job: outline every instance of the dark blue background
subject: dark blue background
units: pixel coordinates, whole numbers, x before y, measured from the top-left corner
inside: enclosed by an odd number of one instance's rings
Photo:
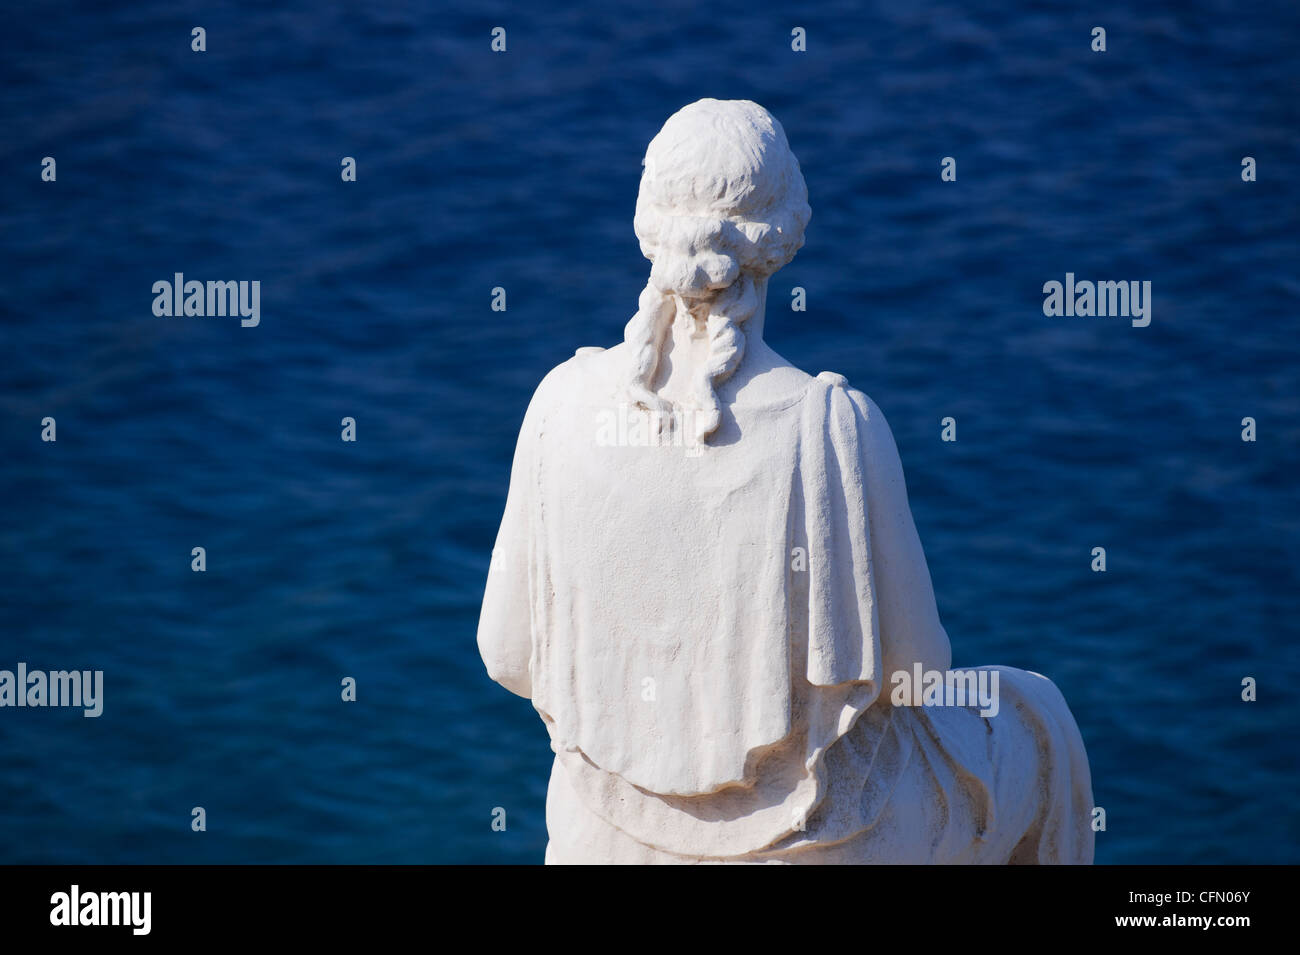
[[[540,862],[549,743],[531,707],[486,680],[473,637],[517,430],[534,385],[577,347],[618,342],[647,274],[630,224],[645,145],[672,111],[700,97],[753,98],[776,114],[805,170],[813,213],[803,252],[772,281],[767,338],[806,371],[836,370],[873,397],[891,421],[957,664],[1009,664],[1046,673],[1061,687],[1083,731],[1108,829],[1097,838],[1098,862],[1297,862],[1296,760],[1300,393],[1296,316],[1300,10],[1293,3],[1042,4],[734,5],[683,3],[537,5],[109,3],[31,4],[6,14],[0,70],[0,501],[0,668],[103,668],[106,712],[94,721],[73,710],[0,710],[0,862]],[[1043,317],[1041,285],[1070,270],[1081,278],[1153,281],[1153,321]],[[153,316],[151,284],[179,270],[189,278],[261,280],[262,322]],[[958,418],[959,442],[940,443],[940,418]],[[58,418],[58,443],[38,440],[43,416]],[[1259,679],[1259,702],[1240,702],[1242,677]],[[940,157],[957,158],[958,182],[940,182]],[[1107,547],[1109,572],[1091,573],[1089,551]],[[342,416],[358,419],[358,443],[340,442]],[[193,546],[208,548],[207,574],[189,571]],[[342,156],[357,157],[359,181],[340,182]],[[790,51],[791,27],[808,29],[808,53]],[[1259,182],[1240,181],[1242,156],[1258,159]],[[359,702],[339,701],[345,675],[359,680]],[[488,49],[495,25],[508,28],[508,53]],[[190,832],[191,807],[207,808],[208,832]],[[43,156],[58,159],[58,182],[39,181]],[[788,310],[794,285],[807,288],[808,312]],[[1259,420],[1258,443],[1239,440],[1245,415]],[[1108,52],[1089,50],[1094,25],[1108,29]],[[489,310],[493,286],[509,290],[505,314]],[[207,53],[189,50],[194,25],[207,28]],[[509,810],[505,834],[489,829],[494,806]]]

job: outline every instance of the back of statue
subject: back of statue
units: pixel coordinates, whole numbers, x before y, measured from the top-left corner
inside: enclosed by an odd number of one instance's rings
[[[634,226],[652,273],[618,347],[581,349],[542,381],[524,418],[480,621],[479,646],[492,678],[535,703],[557,752],[548,801],[551,862],[793,861],[1091,861],[1090,784],[1078,730],[1053,685],[1039,676],[997,667],[980,677],[1017,701],[999,736],[978,707],[921,708],[897,705],[889,690],[897,674],[947,673],[952,662],[889,427],[873,401],[835,374],[807,375],[777,355],[761,339],[768,278],[799,250],[809,215],[803,178],[780,125],[755,103],[702,100],[676,113],[648,148]]]

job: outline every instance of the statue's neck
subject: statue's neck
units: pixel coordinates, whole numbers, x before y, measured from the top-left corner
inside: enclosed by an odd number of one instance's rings
[[[707,327],[709,300],[699,300],[693,303],[680,301],[659,362],[654,390],[667,400],[677,402],[685,400],[692,392],[709,358],[709,339]],[[762,338],[765,313],[767,278],[755,279],[754,286],[758,304],[752,316],[739,327],[745,338],[745,349],[741,367],[765,355],[768,350]]]

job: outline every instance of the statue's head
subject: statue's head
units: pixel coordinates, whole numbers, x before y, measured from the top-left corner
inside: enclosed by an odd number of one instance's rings
[[[644,255],[653,262],[650,278],[640,297],[638,310],[624,332],[632,359],[629,393],[634,403],[657,411],[670,409],[651,389],[667,330],[680,312],[708,313],[704,329],[710,347],[707,365],[699,369],[689,409],[696,423],[696,438],[702,442],[721,422],[721,410],[714,388],[732,374],[743,358],[745,338],[741,327],[760,305],[756,285],[791,260],[802,245],[810,211],[803,177],[780,124],[762,107],[750,101],[704,99],[685,107],[671,117],[647,148],[634,225]]]
[[[650,281],[658,290],[695,298],[731,285],[743,271],[755,276],[767,276],[789,262],[803,243],[804,230],[810,215],[804,178],[779,123],[762,107],[750,101],[705,99],[686,106],[671,117],[647,148],[634,225],[644,255],[654,263]]]

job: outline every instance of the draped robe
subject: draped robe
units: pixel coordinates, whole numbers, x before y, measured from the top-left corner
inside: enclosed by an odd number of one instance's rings
[[[552,371],[537,389],[520,430],[504,516],[492,558],[477,640],[491,678],[533,701],[551,736],[556,762],[547,806],[550,824],[582,829],[581,814],[645,851],[724,859],[801,841],[842,841],[872,826],[918,745],[921,723],[889,720],[889,674],[914,669],[947,671],[952,656],[912,517],[894,438],[877,406],[838,375],[808,376],[791,368],[759,399],[722,391],[724,420],[700,454],[664,441],[634,446],[618,420],[625,366],[621,347],[585,350]],[[961,790],[978,814],[992,818],[993,774],[955,764],[942,778]],[[826,753],[862,752],[842,772],[861,773],[851,797],[830,801]],[[853,745],[839,743],[870,709]]]

